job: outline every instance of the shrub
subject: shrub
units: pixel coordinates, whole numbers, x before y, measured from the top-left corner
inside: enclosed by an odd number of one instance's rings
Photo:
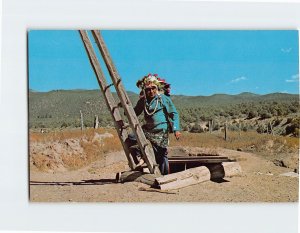
[[[191,133],[200,133],[202,131],[200,125],[199,124],[195,124],[190,130]]]
[[[228,128],[230,131],[239,131],[239,127],[236,125],[229,125]]]
[[[259,125],[256,131],[259,133],[265,133],[265,127],[263,125]]]
[[[256,111],[251,110],[248,114],[248,119],[250,119],[254,118],[258,116],[258,112]]]
[[[278,126],[281,122],[281,120],[279,119],[277,119],[272,123],[274,127]]]
[[[63,122],[60,127],[63,128],[69,127],[67,126],[69,125],[65,122]]]
[[[299,135],[299,128],[300,118],[296,118],[294,119],[290,118],[289,117],[287,122],[288,122],[292,125],[288,125],[286,128],[286,132],[287,136],[288,134],[292,134],[294,136],[298,137]]]
[[[261,118],[264,119],[271,118],[272,116],[272,114],[266,111],[263,111],[261,115]]]

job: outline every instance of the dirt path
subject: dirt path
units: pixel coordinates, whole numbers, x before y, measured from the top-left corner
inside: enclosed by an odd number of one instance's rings
[[[188,187],[178,190],[171,194],[145,191],[139,189],[148,186],[142,183],[133,182],[127,183],[114,183],[115,176],[117,172],[124,171],[129,169],[125,160],[125,155],[121,152],[107,154],[104,160],[95,162],[85,168],[73,171],[47,173],[32,170],[30,176],[30,199],[34,202],[294,202],[298,201],[298,177],[282,176],[283,173],[291,172],[291,169],[276,166],[271,162],[258,157],[253,154],[224,149],[218,149],[231,158],[236,158],[239,162],[242,168],[242,172],[240,176],[225,178],[226,182],[218,183],[210,181]]]

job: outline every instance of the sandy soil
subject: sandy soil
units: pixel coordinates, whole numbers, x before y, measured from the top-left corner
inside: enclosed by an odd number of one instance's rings
[[[293,173],[293,169],[277,166],[272,162],[254,154],[218,148],[219,151],[231,158],[237,159],[242,169],[242,173],[236,177],[227,178],[220,183],[209,181],[177,190],[169,193],[162,193],[150,191],[144,191],[140,188],[148,188],[149,186],[145,184],[136,182],[120,183],[115,183],[115,177],[117,172],[129,170],[124,152],[116,152],[107,154],[105,158],[79,170],[69,171],[62,171],[42,172],[31,168],[30,177],[30,200],[34,202],[298,202],[298,185],[299,179],[297,173]],[[288,176],[282,175],[289,172],[293,176]]]

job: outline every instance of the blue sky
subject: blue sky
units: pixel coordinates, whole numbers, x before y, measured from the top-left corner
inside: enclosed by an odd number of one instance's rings
[[[299,62],[298,31],[293,30],[277,31],[264,30],[258,31],[224,31],[196,30],[192,31],[180,30],[175,31],[165,30],[103,30],[102,34],[111,55],[121,77],[126,90],[138,93],[138,89],[135,85],[136,81],[148,73],[155,73],[164,78],[172,85],[171,94],[196,95],[210,95],[218,93],[233,94],[238,94],[242,92],[249,92],[261,94],[280,92],[299,94]],[[98,84],[77,30],[31,30],[28,35],[29,81],[29,88],[38,91],[47,91],[59,89],[99,89]],[[107,79],[109,79],[108,73],[105,72]]]

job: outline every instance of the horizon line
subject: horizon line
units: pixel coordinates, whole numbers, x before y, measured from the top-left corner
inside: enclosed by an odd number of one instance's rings
[[[171,94],[171,96],[186,96],[190,97],[205,96],[210,97],[208,96],[219,95],[234,95],[234,96],[243,94],[247,93],[256,95],[260,95],[277,94],[286,94],[295,95],[299,95],[299,93],[280,92],[273,92],[261,94],[256,93],[248,91],[244,91],[246,92],[241,92],[237,94],[220,93],[216,93],[208,95],[195,95],[177,94]],[[49,92],[58,91],[100,91],[100,89],[56,89],[45,91],[36,90],[29,88],[29,92],[45,93]],[[130,92],[138,95],[140,94],[134,91],[126,91],[127,93]],[[112,93],[116,93],[116,91],[111,91]]]

